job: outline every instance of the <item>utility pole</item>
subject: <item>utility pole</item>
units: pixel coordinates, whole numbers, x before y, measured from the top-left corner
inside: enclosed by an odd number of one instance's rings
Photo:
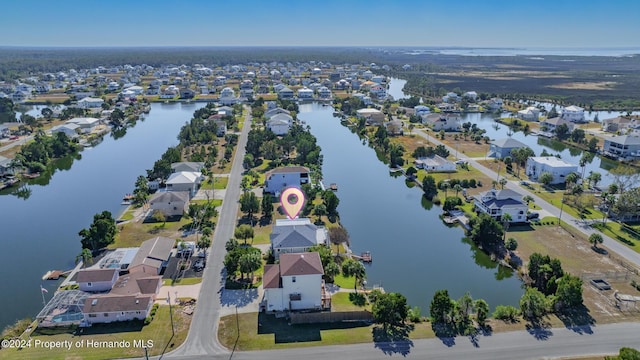
[[[565,202],[564,195],[563,196],[561,200],[561,208],[559,216],[559,224],[561,227],[561,218],[563,210],[563,207]]]
[[[172,330],[172,338],[175,334],[174,327],[174,323],[172,313],[172,308],[170,296],[170,292],[168,292],[168,296],[167,298],[169,303],[170,317],[171,324]]]

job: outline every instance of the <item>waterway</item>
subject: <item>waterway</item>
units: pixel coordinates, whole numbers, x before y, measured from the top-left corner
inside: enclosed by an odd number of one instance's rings
[[[78,159],[65,159],[59,162],[50,177],[37,180],[26,186],[29,197],[19,197],[10,195],[0,196],[0,246],[4,249],[0,253],[0,272],[3,276],[0,286],[0,329],[20,318],[34,317],[42,307],[41,285],[49,291],[43,295],[48,299],[53,295],[58,283],[51,281],[42,282],[41,278],[47,270],[66,270],[73,267],[75,258],[81,249],[78,231],[89,226],[95,213],[108,210],[116,216],[122,209],[121,203],[123,194],[132,192],[136,177],[145,173],[169,146],[178,145],[177,135],[181,126],[190,119],[196,109],[203,107],[206,103],[174,104],[154,103],[145,119],[140,121],[123,136],[116,139],[109,134],[94,148],[86,149],[79,154]]]
[[[457,298],[469,291],[474,298],[484,298],[493,307],[500,304],[516,305],[522,293],[521,282],[511,270],[499,266],[464,237],[463,229],[456,227],[447,227],[439,217],[441,209],[424,200],[421,189],[408,187],[403,177],[391,177],[388,166],[380,162],[373,149],[363,144],[359,138],[332,116],[333,109],[313,104],[300,105],[299,118],[311,126],[311,131],[317,138],[324,157],[323,174],[326,183],[338,183],[340,203],[338,209],[342,223],[350,233],[352,251],[357,254],[366,251],[372,251],[373,263],[367,267],[368,286],[381,285],[388,291],[400,292],[406,296],[410,305],[419,306],[426,315],[435,290],[447,289],[452,297]]]

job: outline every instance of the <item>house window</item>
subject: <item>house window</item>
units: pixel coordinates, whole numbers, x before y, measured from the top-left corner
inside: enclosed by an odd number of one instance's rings
[[[88,287],[92,287],[92,283],[90,282],[88,282],[87,285]]]
[[[290,301],[301,301],[301,294],[299,293],[292,293],[294,294],[290,294]]]
[[[295,283],[296,282],[296,278],[294,275],[292,278],[292,282]]]
[[[519,214],[524,214],[524,211],[521,210],[520,212],[519,210]]]
[[[91,318],[94,318],[98,316],[95,314],[89,314],[90,319]]]
[[[104,313],[103,316],[105,317],[109,317],[109,313]]]

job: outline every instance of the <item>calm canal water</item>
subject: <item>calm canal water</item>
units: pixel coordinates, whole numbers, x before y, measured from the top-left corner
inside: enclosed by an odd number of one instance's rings
[[[351,234],[351,246],[355,254],[365,251],[371,251],[374,261],[367,269],[368,285],[382,285],[386,291],[400,292],[406,296],[410,305],[420,307],[426,315],[435,290],[448,289],[451,297],[458,298],[468,290],[474,298],[484,298],[493,307],[500,304],[516,305],[522,293],[521,282],[514,273],[507,269],[500,267],[464,238],[464,231],[459,227],[449,228],[439,218],[441,210],[438,206],[433,207],[423,199],[421,189],[407,187],[403,177],[393,178],[390,174],[387,166],[379,161],[374,150],[364,145],[358,137],[340,124],[339,119],[332,117],[332,108],[308,104],[300,106],[299,117],[311,126],[311,131],[317,138],[324,157],[323,174],[326,183],[338,183],[340,202],[338,210],[343,224]]]
[[[0,286],[0,309],[0,328],[12,323],[17,319],[36,315],[42,307],[41,284],[50,291],[44,296],[49,300],[56,288],[57,282],[40,280],[47,270],[66,270],[73,267],[75,258],[81,249],[78,231],[90,225],[94,214],[108,209],[116,216],[122,209],[121,200],[123,195],[132,191],[137,176],[146,174],[145,169],[150,168],[166,149],[178,143],[177,136],[180,127],[190,119],[195,110],[205,105],[204,103],[181,104],[152,104],[151,111],[144,121],[140,121],[121,138],[115,139],[109,135],[96,147],[82,151],[78,160],[65,159],[50,179],[41,179],[28,186],[31,194],[26,200],[9,194],[0,196],[1,229],[0,244],[4,249],[0,254],[0,273],[4,275]]]

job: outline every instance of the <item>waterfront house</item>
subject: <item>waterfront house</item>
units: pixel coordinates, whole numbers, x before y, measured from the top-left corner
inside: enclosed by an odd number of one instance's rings
[[[97,98],[85,97],[78,101],[77,106],[84,109],[101,108],[104,103],[104,100]]]
[[[487,103],[487,108],[491,111],[497,111],[502,109],[503,105],[503,100],[500,98],[491,98]]]
[[[218,101],[221,105],[232,105],[238,102],[239,100],[236,96],[235,98],[235,93],[233,89],[229,87],[224,87],[220,93],[220,95]]]
[[[192,99],[194,96],[195,98],[195,91],[189,88],[182,88],[180,91],[180,98],[183,99]]]
[[[491,142],[489,151],[487,155],[489,157],[493,157],[498,159],[502,159],[507,156],[511,156],[512,150],[527,147],[524,143],[512,138],[504,138],[502,139],[498,139]]]
[[[168,192],[159,192],[154,194],[149,200],[149,207],[153,212],[158,211],[162,213],[167,218],[176,218],[181,216],[188,211],[190,196],[189,192],[172,191]]]
[[[381,85],[372,85],[369,91],[371,95],[377,99],[382,100],[386,99],[387,95],[387,91],[385,87]]]
[[[279,114],[283,114],[290,115],[290,111],[278,107],[269,110],[265,112],[264,116],[266,117],[264,118],[270,118],[274,116]]]
[[[306,87],[304,87],[299,89],[298,90],[298,99],[301,100],[309,100],[313,99],[314,91]]]
[[[198,189],[202,179],[202,172],[184,171],[177,171],[179,172],[172,173],[166,181],[165,183],[166,185],[167,191],[187,191],[191,196],[195,195]]]
[[[530,180],[537,181],[542,173],[548,172],[554,177],[550,184],[560,184],[565,182],[565,179],[568,174],[577,172],[578,166],[556,157],[552,156],[545,157],[530,157],[526,163],[526,173]]]
[[[618,159],[634,159],[640,157],[640,137],[631,135],[622,135],[605,139],[603,148],[604,154],[610,157]]]
[[[580,107],[573,105],[562,109],[560,117],[564,119],[573,123],[581,123],[585,122],[584,109]]]
[[[166,267],[172,254],[171,252],[175,244],[175,240],[164,237],[157,237],[147,240],[142,243],[133,259],[128,267],[129,273],[144,273],[150,275],[156,275],[161,274]]]
[[[0,157],[0,176],[11,175],[15,174],[14,173],[14,169],[12,165],[12,159],[1,156]]]
[[[324,271],[320,257],[317,252],[306,252],[298,254],[282,254],[279,264],[265,265],[263,280],[264,294],[263,307],[267,312],[305,310],[319,310],[330,307],[330,298],[325,295],[323,279]]]
[[[625,116],[619,116],[614,118],[604,119],[602,122],[602,130],[606,132],[616,133],[620,133],[624,134],[628,131],[638,128],[640,124],[637,117]]]
[[[447,94],[442,97],[442,102],[447,103],[452,103],[459,102],[461,99],[459,95],[457,93],[453,92],[448,92]]]
[[[431,111],[429,107],[424,105],[418,105],[414,107],[414,114],[418,116],[421,116],[430,114]]]
[[[63,133],[68,137],[72,139],[78,137],[79,135],[80,130],[80,126],[74,123],[67,123],[65,124],[57,125],[51,128],[51,133],[54,134],[58,132],[62,132]]]
[[[86,117],[78,117],[70,119],[65,123],[70,124],[74,124],[78,126],[78,131],[85,134],[90,133],[95,130],[100,123],[100,119],[96,118]]]
[[[175,98],[178,94],[178,92],[176,88],[172,87],[168,87],[161,92],[159,98],[162,99],[171,99]]]
[[[523,196],[519,193],[515,191],[507,189],[500,190],[492,189],[474,197],[474,207],[475,211],[485,213],[498,220],[500,220],[503,214],[508,213],[511,217],[511,223],[525,222],[527,219],[528,204],[523,200]]]
[[[288,187],[294,186],[300,188],[301,184],[306,184],[310,182],[310,172],[309,168],[301,166],[287,166],[274,169],[266,173],[265,177],[264,192],[274,194],[279,197],[281,191]]]
[[[429,172],[456,172],[456,165],[452,162],[438,155],[434,155],[429,157],[421,157],[415,160],[414,159],[414,164],[417,168],[422,169]]]
[[[293,90],[285,86],[279,90],[278,93],[278,98],[282,99],[283,100],[290,100],[294,98],[294,94]]]
[[[277,219],[270,235],[271,247],[272,253],[277,262],[281,254],[290,253],[300,253],[308,251],[312,247],[318,245],[329,245],[329,237],[326,228],[313,224],[309,218],[302,218],[300,219]]]
[[[470,100],[474,102],[477,100],[478,96],[477,92],[475,91],[467,91],[469,92],[465,92],[462,97]]]
[[[456,131],[460,129],[460,117],[455,114],[448,114],[434,113],[422,117],[423,123],[431,127],[433,131],[438,131],[442,130],[447,131]]]
[[[204,162],[176,162],[171,164],[171,170],[173,173],[178,172],[186,171],[191,172],[201,172],[204,167]]]
[[[225,135],[227,131],[227,125],[226,121],[219,119],[214,120],[214,122],[216,126],[216,136],[220,137],[225,136]]]
[[[266,125],[267,129],[271,130],[275,134],[281,136],[287,134],[291,128],[293,124],[293,119],[290,115],[286,114],[279,114],[272,116],[268,121],[267,119]]]
[[[332,95],[331,91],[328,87],[324,86],[323,86],[318,89],[318,95],[320,99],[331,99]]]
[[[382,125],[384,125],[386,129],[388,134],[392,136],[398,135],[402,135],[403,133],[403,122],[399,120],[391,120],[393,121],[386,122]]]
[[[85,269],[82,269],[77,272],[76,281],[80,290],[88,292],[101,292],[110,291],[118,278],[118,274],[119,270],[114,268],[89,268]]]
[[[384,113],[377,109],[371,108],[364,108],[362,109],[357,109],[356,114],[357,118],[365,119],[367,125],[382,125],[385,118]]]
[[[517,118],[526,121],[537,121],[539,120],[539,116],[540,110],[534,106],[530,106],[525,109],[517,112]]]
[[[567,126],[570,132],[571,131],[573,130],[574,124],[565,119],[564,119],[560,117],[553,117],[555,118],[550,118],[546,119],[541,122],[540,123],[540,127],[541,131],[550,133],[554,133],[557,127],[563,124]]]

